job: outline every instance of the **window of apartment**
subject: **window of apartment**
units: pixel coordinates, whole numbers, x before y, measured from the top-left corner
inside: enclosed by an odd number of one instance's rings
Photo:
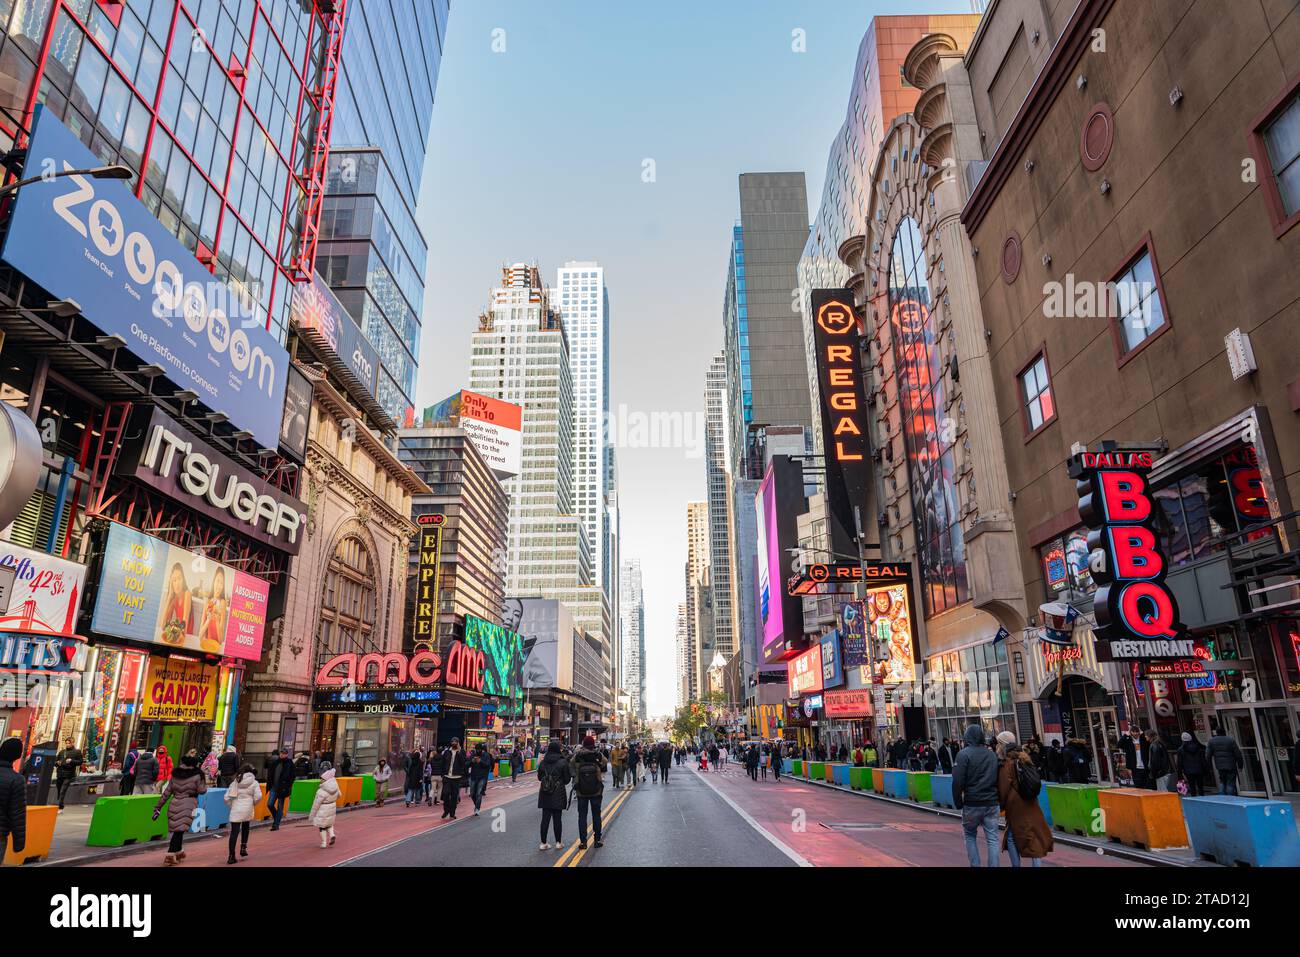
[[[1298,75],[1281,94],[1253,123],[1249,133],[1276,236],[1280,236],[1300,221],[1300,75]]]
[[[1113,279],[1113,318],[1118,358],[1121,366],[1170,326],[1158,266],[1149,234]]]
[[[1050,382],[1050,373],[1045,348],[1041,348],[1017,376],[1020,384],[1024,433],[1027,441],[1056,419],[1056,410]]]

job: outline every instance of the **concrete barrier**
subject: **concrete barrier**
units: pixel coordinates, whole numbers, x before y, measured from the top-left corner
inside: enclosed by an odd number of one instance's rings
[[[1039,791],[1037,802],[1043,814],[1049,829],[1054,826],[1053,821],[1047,788],[1047,782],[1043,782]]]
[[[1055,829],[1089,837],[1100,837],[1104,832],[1104,827],[1099,809],[1098,792],[1105,789],[1103,785],[1087,784],[1046,784],[1043,788],[1047,791],[1050,811]]]
[[[358,805],[362,799],[362,778],[355,777],[348,777],[336,778],[336,782],[339,788],[339,797],[337,803],[339,807]]]
[[[794,762],[790,759],[782,759],[781,772],[783,774],[793,774],[793,766]]]
[[[1112,840],[1144,849],[1184,848],[1188,846],[1188,839],[1179,797],[1176,793],[1134,788],[1111,788],[1098,792],[1099,806],[1103,814],[1102,821],[1106,835]]]
[[[909,798],[907,771],[898,769],[885,769],[884,774],[884,793],[889,796],[905,799]]]
[[[880,768],[871,768],[872,782],[872,791],[879,794],[885,794],[884,777],[884,773],[886,769]]]
[[[272,815],[268,805],[268,792],[265,784],[259,784],[261,795],[254,808],[254,814],[253,821],[258,822],[270,819]]]
[[[152,820],[153,808],[159,796],[155,794],[101,797],[94,805],[91,822],[86,839],[87,846],[108,847],[147,842],[164,836],[167,832],[165,803],[157,821]]]
[[[291,793],[288,810],[292,813],[308,813],[311,809],[315,796],[320,784],[320,779],[314,778],[302,778],[294,780]]]
[[[362,793],[361,797],[362,801],[375,801],[377,794],[377,787],[372,772],[359,775],[362,781]]]
[[[908,797],[919,803],[930,803],[932,799],[932,772],[922,771],[906,772],[908,785]]]
[[[200,833],[204,831],[218,829],[229,824],[229,807],[225,801],[226,788],[211,788],[198,796],[198,807],[189,833]]]
[[[1300,838],[1297,834],[1294,812],[1289,802],[1225,796],[1182,797],[1182,809],[1194,852],[1201,858],[1213,860],[1225,866],[1243,865],[1275,867],[1300,867]]]
[[[25,846],[21,853],[14,853],[12,834],[7,840],[4,850],[3,863],[7,865],[19,865],[45,858],[49,853],[58,816],[58,805],[28,805],[26,809],[25,826]]]
[[[936,774],[931,774],[930,781],[932,802],[938,805],[955,809],[955,803],[953,791],[953,778],[951,774]]]

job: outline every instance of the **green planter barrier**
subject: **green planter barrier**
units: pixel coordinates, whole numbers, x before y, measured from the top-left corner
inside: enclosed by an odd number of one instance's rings
[[[160,814],[158,821],[152,821],[152,813],[158,795],[150,794],[126,796],[108,796],[97,799],[92,814],[92,818],[86,841],[87,846],[110,847],[152,840],[166,835],[166,804]]]
[[[368,773],[359,775],[362,781],[361,801],[371,801],[375,800],[377,792],[373,774]]]
[[[803,761],[800,759],[791,759],[791,769],[790,773],[795,776],[804,776],[803,765]]]
[[[870,768],[862,767],[854,767],[849,770],[850,787],[855,790],[872,790],[872,777]]]
[[[920,771],[916,772],[907,772],[908,790],[908,796],[914,801],[921,803],[929,803],[933,800],[932,793],[931,772]]]
[[[498,763],[496,770],[497,777],[509,777],[511,773],[510,763],[507,761],[502,761]]]
[[[826,764],[822,762],[813,762],[809,764],[809,772],[808,776],[810,780],[825,780],[826,774]]]
[[[1105,789],[1105,786],[1092,784],[1046,784],[1051,818],[1056,829],[1081,836],[1100,837],[1105,831],[1100,826],[1099,802],[1097,792]]]
[[[289,812],[306,814],[310,811],[320,783],[320,779],[296,779],[293,783],[289,806]]]

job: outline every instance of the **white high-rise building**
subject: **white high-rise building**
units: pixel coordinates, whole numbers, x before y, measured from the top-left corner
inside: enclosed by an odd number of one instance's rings
[[[492,290],[489,308],[480,318],[479,329],[472,337],[470,390],[523,406],[521,473],[503,482],[510,501],[506,586],[508,597],[537,597],[559,599],[568,607],[577,625],[598,640],[603,648],[607,704],[611,704],[610,602],[595,574],[601,540],[590,538],[575,498],[574,389],[572,378],[571,335],[535,264],[517,263],[502,269],[502,285]]]
[[[725,353],[718,353],[712,360],[706,378],[706,451],[707,508],[709,527],[709,559],[713,594],[714,636],[717,651],[729,660],[737,648],[735,637],[737,626],[735,579],[735,546],[731,520],[732,506],[730,493],[732,474],[727,454],[727,402],[728,374]]]
[[[680,603],[677,607],[675,638],[676,638],[677,707],[684,707],[691,698],[691,675],[693,670],[690,663],[690,637],[688,608],[686,603]]]
[[[641,565],[638,559],[622,561],[620,572],[621,664],[620,684],[630,699],[632,712],[644,720],[646,716],[645,643],[645,616]]]

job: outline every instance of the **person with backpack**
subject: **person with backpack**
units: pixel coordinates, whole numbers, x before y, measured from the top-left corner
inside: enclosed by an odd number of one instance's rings
[[[1053,849],[1052,834],[1037,800],[1042,786],[1041,778],[1029,754],[1017,745],[1015,735],[1009,731],[1002,731],[997,736],[997,751],[999,762],[997,781],[998,805],[1005,812],[1007,825],[1001,846],[1008,852],[1012,868],[1020,867],[1022,858],[1029,860],[1032,867],[1040,867],[1042,861]]]
[[[970,867],[980,867],[977,833],[982,829],[987,850],[987,867],[997,867],[1000,854],[998,839],[998,761],[994,753],[985,746],[985,734],[981,725],[972,723],[966,730],[964,736],[965,747],[960,751],[954,764],[952,785],[955,807],[962,811],[962,826]]]
[[[134,792],[136,773],[136,767],[140,754],[138,749],[133,744],[123,759],[121,776],[119,780],[119,796],[129,796]]]
[[[539,781],[538,808],[542,810],[540,851],[548,849],[547,837],[553,821],[554,839],[554,848],[559,849],[562,844],[562,815],[569,802],[567,788],[572,778],[571,768],[558,741],[552,739],[536,770]]]
[[[603,795],[603,777],[608,765],[604,756],[595,746],[595,738],[588,734],[570,762],[570,770],[574,783],[574,795],[578,800],[579,848],[587,849],[587,823],[589,810],[592,818],[592,830],[595,847],[602,847],[601,810]],[[658,763],[648,757],[648,761],[657,772]]]
[[[639,750],[639,746],[634,743],[629,746],[627,755],[628,785],[629,788],[634,788],[637,782],[637,766],[641,757]]]
[[[405,807],[409,808],[414,804],[418,805],[423,789],[423,769],[424,763],[422,755],[418,748],[412,750],[407,756],[404,762],[405,777],[404,784],[404,795]]]
[[[1213,729],[1213,734],[1206,750],[1206,759],[1213,767],[1220,781],[1220,795],[1238,795],[1237,778],[1239,772],[1244,765],[1244,757],[1236,741],[1216,724]]]
[[[479,816],[483,799],[485,795],[494,762],[485,745],[480,741],[468,758],[470,797],[473,803],[475,816]]]

